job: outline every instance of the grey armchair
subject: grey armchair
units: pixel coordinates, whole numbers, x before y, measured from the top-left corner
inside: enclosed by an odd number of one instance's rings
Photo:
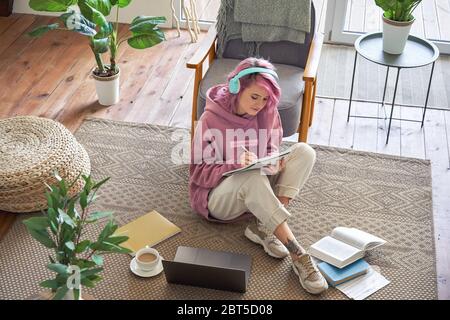
[[[309,128],[312,123],[314,108],[317,79],[317,72],[323,41],[323,35],[319,32],[315,32],[315,9],[312,4],[311,11],[311,32],[307,34],[304,45],[286,41],[272,42],[264,42],[260,47],[260,56],[270,60],[277,69],[280,80],[280,86],[282,90],[282,94],[278,108],[282,123],[284,136],[289,136],[297,132],[299,133],[298,141],[306,142]],[[187,64],[187,67],[195,70],[194,91],[193,97],[191,131],[191,137],[194,135],[194,123],[204,111],[207,90],[212,86],[226,81],[227,74],[242,60],[246,58],[244,44],[241,39],[230,40],[226,43],[223,58],[216,58],[216,43],[217,37],[215,25],[212,25],[197,51]],[[209,68],[203,77],[203,64],[208,57]]]

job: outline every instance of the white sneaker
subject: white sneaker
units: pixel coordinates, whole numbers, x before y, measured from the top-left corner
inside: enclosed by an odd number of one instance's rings
[[[297,260],[293,261],[293,267],[294,271],[297,275],[303,288],[308,292],[312,294],[319,294],[324,291],[328,289],[328,285],[325,279],[317,268],[315,264],[312,260],[310,254],[304,253],[306,254],[301,255]]]
[[[266,253],[273,257],[281,259],[287,257],[289,254],[289,252],[282,242],[278,239],[268,230],[259,222],[248,225],[245,231],[245,236],[253,242],[262,245]]]

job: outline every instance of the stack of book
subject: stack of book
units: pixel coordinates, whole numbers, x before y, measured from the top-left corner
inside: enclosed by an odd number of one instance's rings
[[[355,228],[338,227],[332,230],[331,235],[323,238],[318,241],[311,246],[308,251],[311,256],[321,260],[317,265],[320,271],[331,286],[335,287],[351,298],[360,300],[365,298],[375,292],[389,283],[384,277],[367,263],[363,258],[366,252],[382,245],[387,241],[373,235]]]

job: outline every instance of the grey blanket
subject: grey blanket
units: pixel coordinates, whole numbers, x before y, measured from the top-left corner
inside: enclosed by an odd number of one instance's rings
[[[241,39],[246,45],[249,56],[256,55],[260,44],[263,42],[288,41],[299,43],[304,43],[306,33],[310,31],[311,0],[222,0],[217,19],[218,45],[218,57],[222,56],[226,42],[233,39]]]

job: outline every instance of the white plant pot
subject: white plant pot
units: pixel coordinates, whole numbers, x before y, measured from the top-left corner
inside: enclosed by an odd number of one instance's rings
[[[110,106],[115,104],[119,102],[120,98],[119,89],[120,79],[119,81],[120,73],[120,68],[119,72],[115,75],[108,77],[100,77],[92,73],[95,80],[96,89],[98,100],[100,104],[106,106]]]
[[[62,299],[63,300],[75,300],[75,296],[73,290],[74,289],[69,289]],[[82,288],[80,285],[79,292],[79,299],[77,300],[84,300],[82,294]]]
[[[399,21],[395,21],[385,18],[383,14],[383,51],[390,54],[401,54],[405,47],[410,31],[412,25],[415,19],[405,22]]]

